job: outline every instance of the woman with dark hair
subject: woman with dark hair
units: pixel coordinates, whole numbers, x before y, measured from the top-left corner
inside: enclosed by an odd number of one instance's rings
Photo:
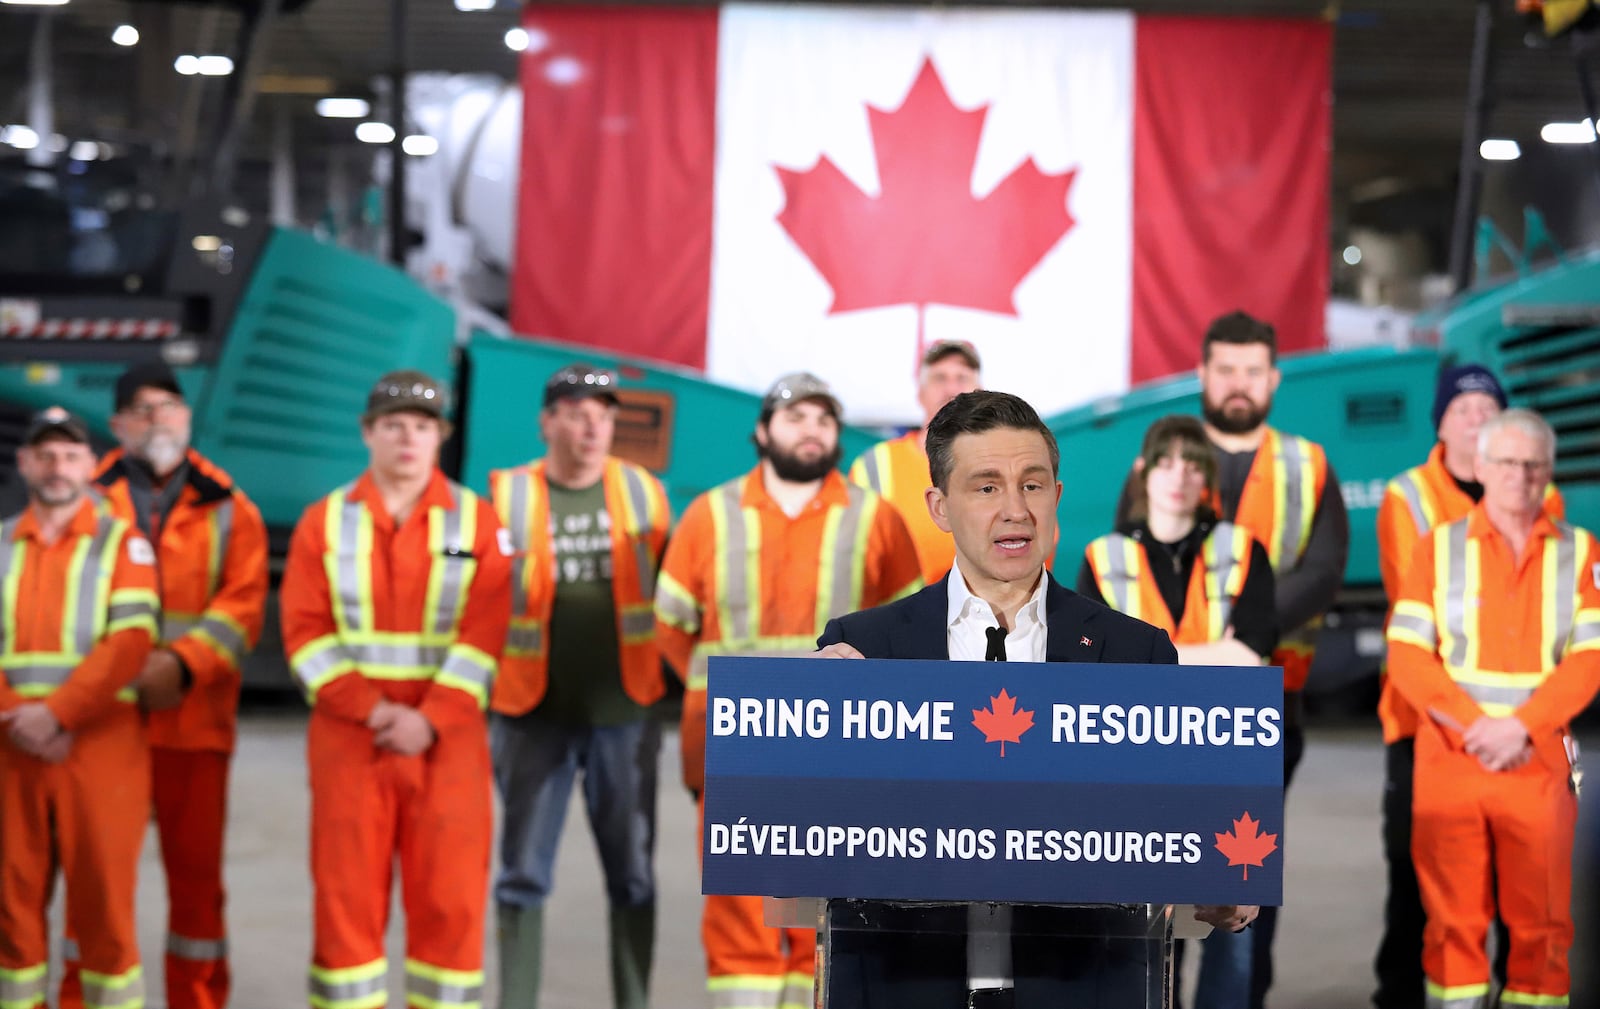
[[[1088,544],[1076,591],[1168,632],[1178,651],[1180,664],[1223,666],[1261,665],[1276,646],[1279,634],[1274,599],[1274,578],[1266,550],[1244,528],[1218,520],[1214,504],[1218,499],[1218,463],[1199,419],[1175,415],[1158,419],[1147,431],[1134,470],[1128,521],[1114,532]],[[1250,997],[1251,944],[1248,935],[1217,930],[1206,938],[1194,1009],[1245,1009]]]

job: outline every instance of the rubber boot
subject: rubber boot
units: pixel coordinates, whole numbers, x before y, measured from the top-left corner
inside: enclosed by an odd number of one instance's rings
[[[543,906],[539,905],[528,907],[497,905],[497,943],[499,958],[499,1009],[537,1009],[541,976]]]
[[[647,1009],[649,1001],[649,985],[655,930],[655,904],[633,907],[612,906],[608,918],[613,996],[616,1009]]]

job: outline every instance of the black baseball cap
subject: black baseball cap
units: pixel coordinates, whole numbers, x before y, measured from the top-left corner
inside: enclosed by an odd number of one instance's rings
[[[370,391],[362,421],[368,423],[387,414],[406,411],[414,411],[442,420],[448,409],[448,391],[443,385],[427,374],[418,370],[404,369],[385,373]]]
[[[52,406],[33,415],[24,433],[21,444],[31,447],[50,435],[58,435],[77,443],[88,445],[90,441],[89,431],[85,422],[62,407]]]
[[[116,380],[114,398],[114,412],[121,412],[130,406],[141,388],[154,388],[169,392],[182,399],[183,393],[175,374],[166,363],[158,361],[150,361],[131,366]]]
[[[598,368],[583,362],[576,362],[557,371],[546,381],[543,398],[543,406],[547,408],[559,401],[568,399],[599,398],[607,399],[612,405],[619,405],[619,400],[616,392],[619,382],[617,374],[609,369]]]

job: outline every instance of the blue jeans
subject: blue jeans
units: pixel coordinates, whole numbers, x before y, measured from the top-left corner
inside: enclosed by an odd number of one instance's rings
[[[1197,946],[1200,954],[1200,965],[1193,1009],[1245,1009],[1250,999],[1253,946],[1253,937],[1250,931],[1235,933],[1215,928],[1211,934],[1191,947]]]
[[[659,722],[651,718],[605,727],[566,726],[542,718],[535,712],[520,716],[493,715],[490,729],[494,774],[503,805],[501,869],[495,884],[496,903],[519,908],[541,905],[553,889],[553,867],[574,781],[581,768],[586,810],[605,878],[607,894],[612,906],[635,907],[652,904],[656,896],[653,866],[658,768],[661,733]]]

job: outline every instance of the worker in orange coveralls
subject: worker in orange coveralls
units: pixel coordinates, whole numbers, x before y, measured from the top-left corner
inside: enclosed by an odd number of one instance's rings
[[[157,550],[162,613],[160,645],[152,651],[136,684],[142,706],[150,715],[146,728],[151,749],[152,797],[169,900],[163,977],[168,1009],[220,1009],[228,1003],[230,980],[224,912],[223,857],[230,761],[235,745],[241,659],[253,649],[261,628],[268,585],[267,536],[259,511],[224,471],[190,447],[191,412],[174,373],[162,362],[133,365],[116,382],[111,428],[122,445],[103,459],[95,482],[115,514],[147,536]],[[60,1009],[82,1005],[75,936],[68,936]]]
[[[656,593],[656,638],[661,654],[687,683],[681,730],[684,782],[698,798],[703,790],[707,660],[710,655],[810,653],[828,619],[900,598],[923,587],[914,545],[899,514],[873,492],[846,482],[838,470],[841,405],[823,381],[803,371],[781,378],[765,396],[754,436],[760,461],[754,470],[707,492],[691,503],[664,556]],[[759,896],[706,896],[701,930],[708,964],[708,987],[714,1009],[756,1009],[812,1005],[815,934],[811,929],[776,929],[765,926]]]
[[[96,463],[83,422],[55,406],[34,416],[17,451],[17,468],[30,493],[28,509],[0,524],[0,752],[0,981],[0,1004],[9,1009],[44,1007],[49,953],[47,916],[58,866],[66,880],[66,919],[80,939],[84,1004],[92,1009],[141,1009],[145,988],[135,938],[135,878],[151,801],[149,757],[133,687],[156,636],[158,611],[154,549],[134,529],[100,508],[87,491]]]
[[[382,377],[369,395],[361,430],[371,460],[366,474],[308,508],[295,530],[282,582],[283,637],[293,673],[313,707],[308,734],[315,923],[309,1001],[316,1009],[367,1009],[385,1004],[387,965],[384,940],[391,897],[391,868],[398,855],[406,921],[406,1005],[431,1009],[476,1009],[482,1003],[484,930],[492,830],[491,772],[485,711],[510,618],[510,544],[487,501],[448,480],[437,468],[438,451],[449,432],[444,388],[420,371],[398,371]]]
[[[1490,967],[1485,944],[1491,919],[1497,910],[1511,937],[1506,979],[1499,1006],[1566,1006],[1569,993],[1568,953],[1574,936],[1571,906],[1572,849],[1576,817],[1575,751],[1566,723],[1587,706],[1600,686],[1600,547],[1590,533],[1554,519],[1544,509],[1545,490],[1554,466],[1554,433],[1536,413],[1511,409],[1482,425],[1476,469],[1484,497],[1466,518],[1440,527],[1423,539],[1405,575],[1387,627],[1390,681],[1420,715],[1416,741],[1412,852],[1426,914],[1422,962],[1426,979],[1425,1004],[1433,1009],[1479,1009],[1490,1004]]]

